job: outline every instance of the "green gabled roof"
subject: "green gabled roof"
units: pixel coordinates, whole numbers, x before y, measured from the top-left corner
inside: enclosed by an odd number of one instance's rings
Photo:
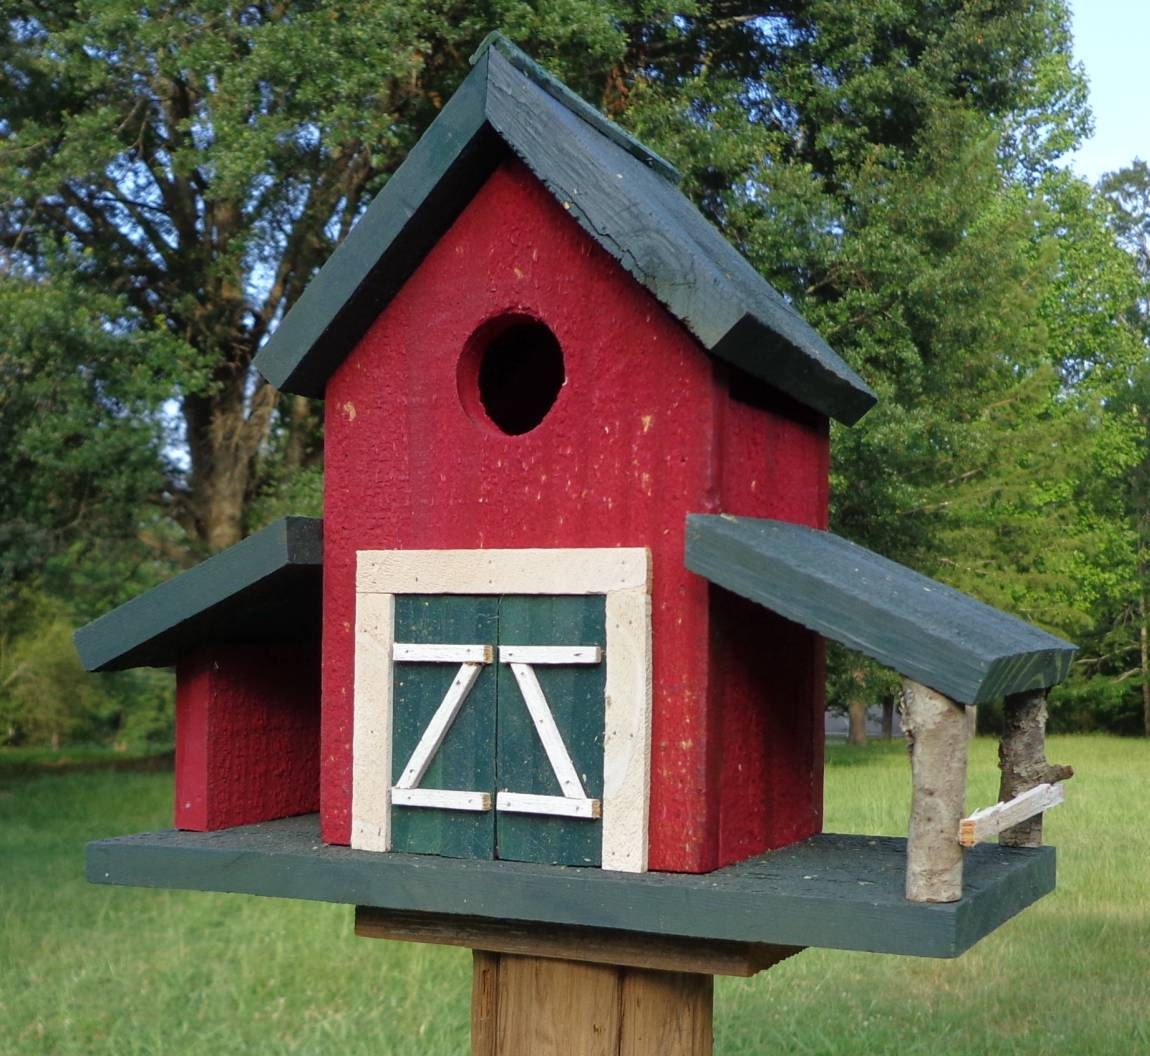
[[[687,518],[686,567],[728,590],[759,603],[793,621],[871,657],[903,674],[963,704],[983,704],[1012,693],[1049,687],[1065,679],[1077,647],[967,595],[828,532],[789,523],[743,517],[692,515]]]
[[[511,154],[521,159],[589,235],[688,328],[707,350],[823,413],[850,425],[876,402],[872,391],[675,187],[676,170],[546,73],[503,37],[493,33],[472,59],[474,68],[347,237],[321,269],[258,356],[255,365],[274,386],[293,393],[321,398],[328,378],[501,161]]]
[[[170,666],[183,654],[207,642],[236,643],[318,641],[321,622],[322,519],[287,516],[268,527],[139,596],[76,631],[73,639],[84,667],[90,671],[109,671],[145,666]]]

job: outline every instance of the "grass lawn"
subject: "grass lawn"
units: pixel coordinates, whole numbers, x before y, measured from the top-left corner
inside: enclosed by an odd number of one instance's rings
[[[466,1053],[470,963],[467,951],[354,939],[350,908],[224,895],[94,887],[83,883],[82,845],[90,838],[167,826],[171,775],[151,772],[69,772],[38,777],[27,765],[8,766],[0,752],[0,1054],[225,1056],[242,1053],[370,1055]],[[1047,818],[1048,841],[1059,847],[1059,890],[953,962],[811,949],[752,980],[719,979],[716,994],[716,1051],[721,1054],[997,1054],[1136,1056],[1150,1052],[1150,743],[1102,737],[1051,738],[1050,758],[1077,767],[1066,804]],[[902,834],[910,780],[901,746],[876,745],[864,750],[831,748],[827,778],[827,829],[833,831]],[[985,805],[996,797],[995,742],[983,738],[973,748],[969,806]]]

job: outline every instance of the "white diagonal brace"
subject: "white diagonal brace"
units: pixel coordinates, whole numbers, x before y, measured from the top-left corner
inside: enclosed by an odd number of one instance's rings
[[[483,663],[468,662],[461,664],[460,669],[420,739],[394,788],[411,789],[416,787],[422,779],[435,753],[439,748],[482,669]]]
[[[564,796],[573,799],[587,799],[583,787],[552,714],[534,670],[529,664],[515,662],[510,665],[546,753]]]

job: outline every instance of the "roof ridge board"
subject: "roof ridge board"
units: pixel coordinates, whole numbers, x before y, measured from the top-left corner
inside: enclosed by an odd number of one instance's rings
[[[852,425],[877,401],[874,392],[687,198],[677,187],[659,179],[625,154],[608,155],[622,148],[571,117],[497,51],[488,79],[488,118],[497,133],[593,238],[664,305],[710,351],[828,415]],[[758,343],[753,354],[744,354],[749,318],[794,350],[793,364],[769,358],[769,339]],[[553,126],[532,128],[532,115],[544,110],[567,131],[567,136],[555,136]],[[586,178],[586,193],[580,192],[578,168],[599,169],[598,179]],[[624,219],[641,214],[644,223],[626,228]],[[534,90],[539,94],[524,105],[523,95]],[[596,197],[603,201],[594,211]]]
[[[491,50],[495,50],[514,67],[569,110],[669,182],[678,183],[682,178],[681,170],[641,142],[587,101],[574,92],[499,31],[492,31],[486,36],[470,59],[473,66]]]

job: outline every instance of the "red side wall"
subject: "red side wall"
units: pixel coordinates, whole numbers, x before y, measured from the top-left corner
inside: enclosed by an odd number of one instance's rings
[[[208,646],[181,659],[177,671],[175,827],[186,830],[207,831],[317,811],[319,804],[319,659],[316,647],[292,646]]]
[[[789,421],[790,409],[757,408],[728,397],[725,375],[686,332],[571,220],[522,165],[510,162],[496,171],[329,382],[326,395],[322,832],[327,843],[349,841],[355,553],[358,549],[649,546],[653,554],[654,717],[650,864],[654,870],[701,871],[818,829],[820,814],[807,768],[821,733],[813,729],[819,661],[812,637],[794,629],[762,681],[763,644],[715,643],[709,625],[712,591],[682,565],[685,513],[731,511],[824,523],[827,434],[821,421]],[[535,316],[552,328],[564,350],[567,382],[551,412],[533,432],[512,438],[469,416],[460,399],[458,361],[469,336],[485,321],[511,310]],[[762,808],[781,766],[787,776],[803,769],[801,788]],[[723,751],[724,736],[757,783],[752,789],[734,775]],[[766,636],[778,631],[763,612],[748,617]],[[712,674],[719,659],[738,674]]]

